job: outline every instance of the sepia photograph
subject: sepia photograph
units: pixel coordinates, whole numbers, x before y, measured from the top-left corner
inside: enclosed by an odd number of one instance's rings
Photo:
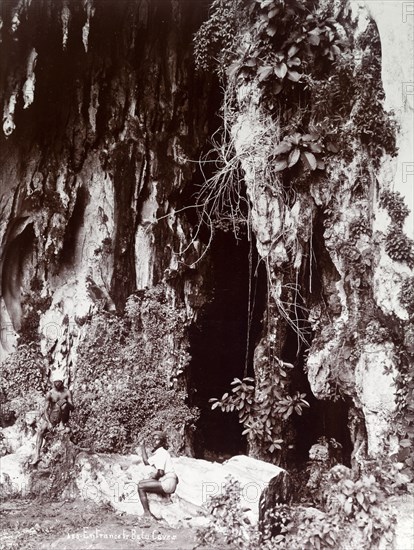
[[[0,550],[414,550],[414,0],[0,0],[0,461]]]

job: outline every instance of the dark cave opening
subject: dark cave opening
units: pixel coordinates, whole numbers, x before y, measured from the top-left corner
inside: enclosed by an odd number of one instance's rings
[[[238,420],[237,413],[223,413],[219,409],[211,410],[210,398],[215,397],[219,398],[231,389],[231,383],[234,377],[253,376],[253,352],[256,341],[260,334],[263,314],[266,298],[266,279],[264,271],[260,266],[256,274],[250,272],[248,255],[252,254],[252,265],[255,266],[257,261],[254,243],[250,243],[246,236],[236,239],[232,232],[218,232],[211,246],[212,280],[214,284],[211,301],[206,305],[200,319],[192,328],[190,336],[191,342],[190,388],[194,391],[191,396],[192,405],[198,406],[201,412],[194,438],[194,452],[196,457],[218,460],[234,455],[246,452],[246,441],[242,434],[243,428]],[[249,331],[249,298],[251,322]]]
[[[306,399],[311,407],[303,409],[302,415],[293,414],[292,418],[295,435],[294,446],[288,459],[294,466],[303,467],[309,459],[309,451],[312,446],[317,443],[319,438],[325,437],[329,440],[333,439],[343,447],[340,454],[345,465],[351,466],[351,455],[353,448],[348,423],[348,417],[350,402],[344,399],[330,400],[317,399],[313,394],[304,368],[304,359],[301,353],[295,362],[295,368],[292,374],[292,384],[291,393],[298,391],[306,394]]]
[[[75,261],[76,249],[78,244],[79,236],[84,220],[84,216],[89,197],[88,191],[84,188],[80,187],[77,193],[76,201],[73,210],[72,214],[66,226],[62,248],[60,254],[60,261],[63,266],[68,267],[72,266]]]
[[[303,466],[309,459],[309,449],[323,436],[329,439],[335,439],[342,447],[342,462],[349,467],[353,448],[348,423],[349,402],[343,399],[333,400],[321,400],[316,398],[312,392],[307,376],[303,368],[304,360],[300,355],[297,360],[293,361],[295,368],[292,373],[292,380],[291,395],[297,391],[306,394],[305,400],[310,404],[310,408],[303,408],[302,415],[294,414],[292,418],[295,435],[294,444],[291,452],[288,456],[288,462],[297,467]]]
[[[35,239],[36,238],[32,222],[25,225],[27,218],[22,218],[15,221],[17,234],[5,247],[4,260],[2,268],[1,279],[1,293],[3,297],[5,305],[15,330],[20,330],[21,318],[22,313],[21,306],[21,298],[28,286],[33,274],[31,266]],[[19,233],[19,223],[22,228]]]
[[[288,456],[288,464],[300,468],[304,466],[309,459],[309,449],[323,436],[329,440],[333,438],[342,446],[342,461],[345,465],[350,466],[351,456],[353,446],[348,425],[348,415],[350,404],[347,400],[341,399],[333,400],[321,400],[316,398],[312,392],[305,368],[305,352],[309,347],[312,333],[304,320],[299,328],[302,332],[305,342],[298,338],[298,334],[292,327],[288,329],[282,354],[282,359],[293,364],[295,368],[291,371],[291,381],[290,394],[292,395],[296,392],[305,393],[309,408],[303,408],[302,415],[292,414],[293,429],[295,433],[293,447]]]
[[[351,455],[353,447],[348,426],[348,419],[349,403],[344,400],[319,400],[315,398],[309,387],[309,392],[306,392],[310,408],[305,411],[302,416],[294,416],[294,426],[297,434],[294,453],[297,464],[303,464],[309,460],[309,451],[312,446],[318,442],[318,439],[324,436],[329,440],[333,438],[342,446],[341,454],[343,463],[347,466],[351,467]]]
[[[210,252],[213,287],[211,301],[206,305],[198,321],[192,328],[190,333],[192,358],[188,386],[191,390],[190,403],[200,408],[200,416],[194,438],[194,453],[197,458],[221,460],[247,451],[246,439],[242,434],[243,428],[238,419],[237,413],[223,413],[219,408],[212,410],[209,401],[212,397],[220,398],[226,392],[231,391],[231,382],[235,377],[254,376],[253,365],[253,353],[262,332],[267,300],[267,284],[264,266],[258,260],[254,243],[249,243],[246,236],[237,240],[232,233],[220,231],[212,243]],[[305,370],[305,350],[310,346],[299,339],[294,329],[289,327],[282,352],[282,359],[296,365],[291,374],[291,386],[289,390],[292,395],[297,391],[305,394],[311,408],[304,408],[301,416],[296,414],[292,415],[292,425],[294,432],[294,442],[287,458],[288,466],[302,468],[309,459],[309,449],[322,437],[335,439],[342,447],[342,462],[349,466],[353,448],[348,425],[348,413],[350,404],[345,400],[319,400],[313,395]],[[308,341],[312,334],[304,319],[300,327]],[[250,273],[249,262],[250,253],[252,257],[251,265],[260,267]],[[251,310],[250,328],[248,310],[249,298]]]

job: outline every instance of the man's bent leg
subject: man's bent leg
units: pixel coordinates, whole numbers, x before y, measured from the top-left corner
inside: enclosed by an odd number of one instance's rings
[[[151,513],[149,509],[148,499],[146,494],[147,492],[161,494],[165,495],[165,493],[160,482],[156,480],[143,480],[138,483],[138,492],[141,503],[143,507],[145,516],[150,516],[155,517]]]
[[[64,403],[61,408],[61,418],[60,427],[65,430],[64,431],[65,433],[69,433],[71,431],[68,425],[66,424],[68,423],[71,409],[69,403]]]

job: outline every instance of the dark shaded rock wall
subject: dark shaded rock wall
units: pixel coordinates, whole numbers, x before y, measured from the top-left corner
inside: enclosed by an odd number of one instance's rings
[[[52,297],[53,303],[43,322],[44,345],[49,348],[56,343],[55,334],[62,337],[62,318],[69,317],[69,327],[95,308],[122,309],[128,295],[134,291],[162,282],[167,268],[173,299],[184,301],[184,284],[187,288],[189,313],[198,298],[192,292],[194,276],[187,268],[200,253],[190,242],[190,229],[185,213],[175,213],[181,208],[180,197],[185,187],[191,184],[196,164],[188,161],[197,159],[205,141],[211,104],[211,85],[207,80],[194,74],[192,58],[192,38],[204,15],[201,4],[185,1],[124,1],[95,3],[40,1],[23,4],[9,2],[3,5],[0,86],[1,102],[4,107],[4,131],[0,138],[1,191],[0,202],[2,349],[8,353],[21,326],[25,298],[34,294]],[[178,252],[188,247],[185,255]]]

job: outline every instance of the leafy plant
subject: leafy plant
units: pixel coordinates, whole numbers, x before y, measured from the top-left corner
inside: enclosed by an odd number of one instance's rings
[[[208,527],[197,531],[197,539],[200,545],[217,546],[222,542],[240,549],[260,548],[264,550],[301,548],[308,550],[319,550],[325,548],[384,547],[392,544],[396,518],[387,500],[389,493],[385,488],[392,485],[392,478],[395,474],[395,467],[369,465],[370,472],[363,473],[359,479],[353,479],[351,470],[342,465],[338,465],[330,470],[328,481],[319,488],[319,492],[325,492],[323,509],[309,508],[297,505],[277,504],[266,510],[259,526],[251,526],[243,515],[240,486],[238,482],[229,479],[221,494],[210,499],[208,505],[211,516],[211,521]]]
[[[282,415],[282,419],[287,420],[294,412],[300,416],[301,416],[304,408],[308,408],[310,407],[309,403],[305,400],[306,394],[297,392],[292,396],[289,395],[279,401],[277,408],[278,412]]]
[[[264,34],[271,38],[275,36],[280,28],[280,21],[286,22],[296,17],[296,14],[304,10],[303,4],[296,0],[291,0],[290,2],[286,2],[283,0],[255,0],[256,4],[252,5],[251,10],[253,13],[255,7],[259,8],[259,12],[256,24],[256,28],[259,34]]]
[[[253,408],[254,393],[255,389],[254,383],[254,379],[250,377],[247,377],[242,380],[236,378],[230,384],[235,386],[231,391],[236,395],[230,395],[229,393],[225,393],[219,401],[216,397],[209,400],[212,404],[211,409],[213,410],[219,406],[223,412],[232,412],[235,410],[239,411],[240,422],[246,421]]]
[[[341,54],[341,47],[345,46],[344,41],[340,40],[337,31],[335,27],[338,23],[334,18],[329,18],[318,20],[314,14],[309,14],[306,18],[304,26],[306,34],[306,38],[302,38],[302,43],[305,39],[312,47],[317,47],[321,54],[323,56],[327,57],[330,61],[334,61],[337,56]]]
[[[407,216],[409,215],[410,211],[406,205],[402,196],[399,192],[388,190],[384,190],[381,194],[379,201],[379,205],[383,208],[386,209],[393,223],[397,226],[402,227]]]
[[[273,544],[271,548],[277,547],[283,550],[287,550],[294,547],[309,550],[318,550],[324,548],[331,548],[337,546],[339,537],[339,533],[338,522],[332,521],[327,521],[326,516],[323,514],[306,517],[308,516],[298,510],[292,516],[291,521],[279,536],[273,538],[268,542]]]
[[[331,548],[378,547],[392,544],[395,526],[395,515],[387,499],[394,489],[388,489],[393,486],[392,477],[397,475],[394,467],[384,464],[383,467],[370,465],[370,472],[363,472],[359,479],[354,479],[351,470],[342,465],[337,465],[329,471],[327,480],[314,490],[319,496],[323,493],[324,497],[316,500],[326,503],[320,509],[292,506],[284,513],[290,520],[285,522],[279,534],[267,540],[267,544],[264,548],[277,548],[283,550],[294,548],[314,549]],[[267,533],[272,532],[273,518],[269,513]]]
[[[280,81],[278,85],[272,89],[276,95],[283,89],[283,81],[285,77],[294,82],[298,82],[302,75],[296,70],[301,64],[301,59],[295,55],[299,49],[297,45],[291,45],[287,52],[278,52],[268,60],[267,64],[259,67],[257,70],[257,75],[259,82],[263,82],[273,75],[275,75]]]
[[[250,524],[250,522],[243,512],[241,501],[241,496],[242,490],[239,482],[228,476],[227,480],[220,494],[209,498],[207,507],[211,516],[211,520],[208,527],[197,530],[196,538],[200,546],[208,545],[210,547],[218,545],[219,541],[234,547],[247,550],[253,547],[257,547],[258,539],[258,533],[256,528]]]
[[[385,250],[392,260],[402,263],[406,263],[410,268],[414,268],[414,241],[408,237],[405,234],[400,226],[392,223],[386,235],[385,246]]]
[[[266,509],[261,520],[259,520],[260,540],[261,548],[271,547],[272,542],[277,542],[278,535],[282,533],[283,534],[287,532],[288,527],[292,520],[292,510],[290,505],[278,503],[273,506]]]
[[[222,67],[226,65],[226,60],[231,54],[234,47],[235,38],[237,34],[235,31],[235,25],[238,26],[237,7],[237,2],[231,1],[215,0],[211,5],[209,18],[203,23],[195,35],[193,41],[195,62],[197,70],[207,71],[216,66],[220,74]]]
[[[364,540],[371,544],[376,544],[384,536],[389,543],[392,542],[393,531],[395,522],[395,517],[386,503],[386,495],[373,474],[368,475],[364,475],[359,479],[355,481],[346,477],[341,479],[329,489],[327,497],[329,504],[329,514],[339,514],[344,519],[353,520],[362,533]]]
[[[238,412],[239,421],[244,427],[243,434],[248,436],[248,440],[258,440],[267,453],[271,456],[282,448],[283,439],[280,438],[281,419],[286,421],[294,413],[301,415],[304,408],[309,407],[309,403],[305,400],[306,395],[296,392],[292,397],[287,392],[287,371],[294,366],[278,359],[272,371],[272,375],[266,377],[256,384],[253,378],[248,377],[241,380],[237,378],[231,383],[233,387],[231,393],[225,393],[220,400],[216,398],[210,399],[212,409],[219,408],[224,412]]]
[[[297,132],[287,136],[278,144],[273,152],[275,157],[275,170],[280,172],[297,164],[300,160],[306,170],[324,169],[325,163],[317,157],[322,153],[323,149],[319,134],[301,134]]]

